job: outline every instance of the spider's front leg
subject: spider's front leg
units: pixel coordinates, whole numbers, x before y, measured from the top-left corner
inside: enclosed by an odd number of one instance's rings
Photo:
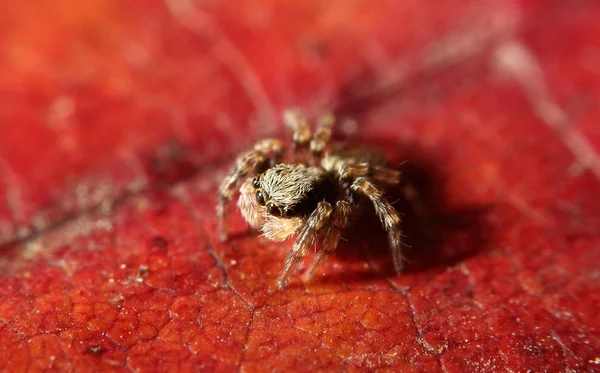
[[[266,139],[258,142],[254,145],[253,149],[241,154],[237,157],[234,165],[219,187],[219,198],[217,206],[218,226],[219,234],[221,240],[226,240],[228,235],[228,226],[227,222],[228,210],[228,204],[235,194],[237,189],[243,178],[262,169],[280,162],[284,149],[282,141],[277,139]]]
[[[338,201],[334,210],[330,225],[324,240],[320,251],[316,255],[312,263],[307,271],[307,279],[311,280],[315,272],[315,271],[326,258],[335,251],[341,238],[341,234],[343,230],[347,225],[353,212],[352,205],[346,201]]]
[[[403,257],[401,249],[401,232],[399,225],[401,221],[400,216],[391,204],[385,199],[383,190],[375,184],[369,178],[361,177],[355,180],[351,186],[352,191],[361,193],[370,199],[373,204],[375,211],[388,235],[388,239],[393,261],[395,272],[401,273],[403,266]]]
[[[282,290],[287,284],[287,282],[292,272],[303,258],[307,256],[310,248],[315,246],[319,233],[324,227],[328,225],[333,208],[328,202],[323,201],[318,203],[317,207],[308,217],[305,224],[301,229],[292,248],[292,252],[287,259],[278,281],[278,287]]]

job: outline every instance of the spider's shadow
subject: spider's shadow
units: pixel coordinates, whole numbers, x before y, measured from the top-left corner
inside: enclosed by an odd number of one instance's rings
[[[415,187],[426,210],[425,216],[416,213],[411,204],[405,198],[400,187],[386,188],[386,197],[402,215],[403,243],[407,246],[402,249],[406,259],[405,273],[417,272],[427,270],[442,270],[474,255],[485,248],[492,232],[485,222],[484,216],[492,206],[468,206],[452,207],[444,192],[444,179],[437,163],[427,157],[423,151],[409,144],[400,144],[392,142],[384,143],[379,139],[374,142],[362,139],[362,143],[368,146],[376,146],[387,154],[394,154],[393,160],[405,160],[399,168],[402,172],[402,180]],[[335,254],[340,261],[368,261],[377,265],[385,275],[394,276],[386,233],[382,227],[370,204],[366,204],[357,222],[344,233],[344,238]],[[318,281],[340,280],[339,276],[348,281],[365,281],[382,275],[370,269],[359,273],[339,273],[334,280],[328,275]]]
[[[403,164],[397,168],[402,172],[402,179],[414,186],[426,210],[425,220],[420,217],[406,200],[399,186],[386,189],[386,197],[402,215],[403,243],[407,246],[402,250],[406,260],[404,273],[414,273],[427,270],[442,270],[478,253],[486,248],[493,232],[486,222],[485,216],[493,206],[489,205],[458,206],[450,201],[445,191],[445,180],[442,163],[415,144],[377,138],[369,139],[361,135],[360,144],[379,149],[390,156],[391,165]],[[445,94],[468,82],[472,74],[457,73],[457,69],[467,71],[483,68],[479,60],[463,60],[459,66],[440,66],[416,70],[401,79],[382,79],[379,72],[367,68],[341,86],[333,103],[332,108],[338,118],[350,117],[360,123],[365,114],[389,104],[397,105],[399,101],[407,97],[427,105],[437,105]],[[379,270],[374,272],[373,267],[357,273],[340,272],[334,275],[329,274],[314,280],[319,282],[338,281],[367,281],[371,278],[381,278],[381,270],[386,275],[395,276],[386,234],[372,208],[367,205],[356,224],[345,231],[335,256],[342,261],[367,261],[377,266]],[[381,81],[387,82],[382,86]]]

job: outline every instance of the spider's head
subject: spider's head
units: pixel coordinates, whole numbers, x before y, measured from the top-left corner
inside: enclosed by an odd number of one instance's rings
[[[322,194],[325,177],[323,169],[311,168],[300,165],[294,165],[280,164],[255,177],[247,179],[240,188],[240,197],[238,201],[238,206],[243,217],[253,228],[261,228],[265,236],[272,240],[283,241],[296,232],[305,222],[306,218],[315,208]]]
[[[319,187],[324,179],[324,173],[320,168],[308,167],[297,164],[279,164],[267,170],[259,176],[250,179],[250,184],[254,191],[254,197],[256,202],[266,214],[277,217],[288,218],[302,216],[309,214],[318,202],[317,196],[319,196]]]

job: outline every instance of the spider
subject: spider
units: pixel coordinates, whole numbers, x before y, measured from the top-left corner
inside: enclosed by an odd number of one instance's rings
[[[400,184],[400,171],[385,167],[385,158],[379,153],[371,149],[345,146],[339,143],[329,145],[335,120],[332,114],[323,115],[317,121],[316,130],[312,136],[308,122],[298,110],[286,110],[283,115],[284,122],[293,132],[293,146],[290,163],[285,162],[283,141],[279,139],[266,139],[257,142],[252,149],[239,155],[233,167],[220,185],[217,212],[221,241],[228,238],[228,204],[239,189],[240,194],[237,204],[243,217],[253,228],[262,230],[264,236],[273,241],[283,241],[295,235],[295,242],[278,279],[278,286],[281,290],[286,286],[291,274],[298,265],[321,240],[321,246],[307,272],[309,281],[316,269],[337,247],[343,231],[358,216],[361,198],[370,201],[387,234],[395,272],[400,273],[403,267],[403,258],[401,247],[400,215],[384,196],[383,186]]]

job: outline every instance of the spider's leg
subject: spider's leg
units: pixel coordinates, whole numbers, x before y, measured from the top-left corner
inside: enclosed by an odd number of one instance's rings
[[[281,140],[275,139],[266,139],[258,142],[254,145],[253,149],[243,153],[237,157],[234,165],[219,187],[219,199],[217,205],[217,211],[220,239],[225,240],[228,234],[228,227],[227,220],[228,210],[227,206],[229,202],[235,194],[239,185],[244,177],[251,173],[255,173],[262,168],[266,168],[270,164],[281,162],[281,157],[283,153],[283,144]]]
[[[376,182],[391,185],[395,185],[400,183],[401,172],[400,171],[382,166],[372,166],[368,163],[360,163],[352,164],[342,163],[337,171],[339,179],[343,181],[350,180],[354,180],[360,177],[366,177],[370,178]]]
[[[290,109],[283,112],[283,118],[284,122],[293,132],[292,138],[293,142],[293,162],[308,164],[309,158],[309,149],[311,138],[311,133],[309,125],[306,119],[302,115],[299,110]]]
[[[331,113],[326,113],[319,118],[317,122],[317,126],[314,134],[312,139],[310,143],[310,147],[313,163],[314,164],[318,164],[323,154],[323,152],[332,135],[333,127],[335,123],[335,116]]]
[[[361,177],[352,182],[351,189],[356,192],[362,193],[370,199],[381,222],[388,235],[389,244],[393,260],[394,268],[397,273],[401,272],[403,268],[403,258],[401,248],[401,230],[399,229],[400,217],[398,213],[390,203],[384,198],[382,189],[374,184],[369,178]]]
[[[413,210],[420,220],[426,230],[429,230],[429,218],[426,206],[421,199],[417,190],[411,183],[401,179],[402,174],[399,170],[388,168],[384,166],[371,166],[367,163],[361,163],[353,164],[341,163],[336,172],[340,181],[345,182],[349,184],[351,180],[354,180],[360,177],[367,177],[378,183],[390,185],[401,185],[401,190],[406,200],[410,203]]]
[[[310,248],[315,246],[319,233],[324,227],[328,225],[333,208],[328,202],[323,201],[318,203],[317,207],[308,217],[304,226],[300,231],[292,248],[292,251],[286,260],[285,264],[278,281],[278,288],[283,289],[286,285],[291,273],[302,259],[309,253]]]
[[[328,230],[322,245],[322,249],[318,251],[313,261],[307,271],[307,279],[310,281],[319,265],[324,262],[325,259],[336,250],[341,237],[342,230],[345,228],[349,221],[353,211],[350,203],[346,201],[337,201],[335,209]]]

